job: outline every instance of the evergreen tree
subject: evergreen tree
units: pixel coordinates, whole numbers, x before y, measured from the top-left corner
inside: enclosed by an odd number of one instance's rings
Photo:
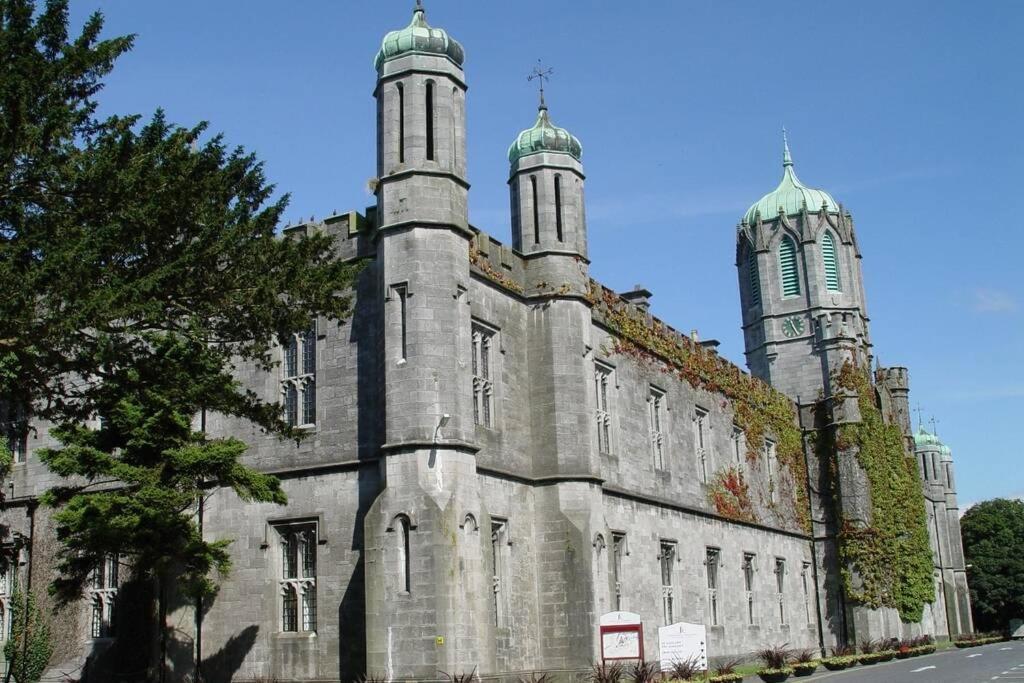
[[[244,500],[284,503],[279,481],[240,463],[245,446],[236,439],[210,439],[200,418],[212,412],[239,418],[282,438],[302,437],[281,420],[280,408],[238,385],[233,372],[241,366],[272,369],[271,351],[280,338],[308,329],[311,319],[342,321],[351,314],[350,290],[359,267],[336,259],[332,238],[321,234],[280,240],[275,232],[288,197],[275,198],[260,161],[240,148],[229,150],[220,136],[204,136],[206,124],[183,128],[168,123],[159,111],[146,123],[137,116],[98,118],[95,97],[117,57],[131,48],[133,36],[100,40],[102,16],[91,15],[78,37],[68,38],[67,0],[51,0],[37,11],[32,0],[0,0],[0,292],[0,402],[50,424],[61,445],[38,455],[66,483],[50,491],[44,501],[56,507],[60,575],[51,588],[64,601],[78,598],[91,570],[107,553],[120,553],[139,577],[156,580],[161,616],[171,583],[200,599],[215,592],[214,573],[229,570],[228,539],[204,540],[194,520],[195,505],[204,492],[226,487]]]
[[[1024,500],[993,499],[969,507],[961,521],[962,538],[966,564],[971,566],[969,576],[973,620],[976,628],[981,631],[1006,629],[1011,619],[1024,617]]]

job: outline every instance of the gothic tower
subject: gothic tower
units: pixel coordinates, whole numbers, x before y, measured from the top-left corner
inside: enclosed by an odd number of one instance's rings
[[[788,144],[784,136],[783,175],[779,185],[749,208],[737,229],[737,264],[747,364],[751,372],[798,403],[804,426],[824,428],[861,420],[856,396],[833,391],[832,378],[845,362],[853,362],[863,370],[870,370],[871,351],[859,253],[851,218],[828,192],[806,186],[797,177]],[[820,577],[830,577],[818,588],[824,597],[821,620],[829,624],[837,640],[884,636],[880,615],[846,604],[840,581],[836,539],[838,518],[850,523],[871,524],[871,511],[868,478],[852,452],[837,456],[834,480],[828,463],[820,460],[813,446],[806,449],[811,489],[820,493],[811,497],[813,534]],[[828,399],[829,415],[811,409],[823,399]],[[834,499],[826,493],[835,490],[839,495]],[[845,398],[832,400],[834,393]]]
[[[737,263],[747,363],[752,373],[804,405],[828,394],[830,372],[849,358],[864,368],[869,367],[871,348],[859,252],[854,233],[852,217],[825,191],[806,186],[797,178],[788,144],[784,140],[783,175],[778,187],[750,207],[737,230]]]
[[[954,475],[954,466],[951,449],[935,435],[920,427],[914,435],[915,455],[924,487],[930,540],[933,552],[936,594],[936,602],[932,605],[933,619],[937,626],[947,627],[950,638],[973,631],[966,572],[960,528],[959,512]]]
[[[476,450],[471,385],[471,324],[468,300],[470,231],[468,227],[465,139],[465,84],[462,47],[443,30],[428,26],[423,8],[418,2],[408,27],[387,34],[376,57],[378,171],[375,269],[382,307],[383,353],[379,362],[383,380],[385,442],[381,448],[380,466],[383,485],[364,520],[367,646],[367,671],[389,677],[435,677],[438,671],[468,671],[480,661],[480,633],[486,602],[480,565],[482,550],[478,534],[460,534],[467,519],[482,519],[475,467]]]

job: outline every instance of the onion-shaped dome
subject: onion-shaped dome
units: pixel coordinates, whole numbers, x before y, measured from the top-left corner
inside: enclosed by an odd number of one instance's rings
[[[461,68],[464,58],[464,51],[460,43],[449,36],[445,30],[431,27],[426,23],[424,7],[417,1],[410,24],[402,29],[387,33],[375,58],[375,67],[378,71],[383,63],[409,53],[419,53],[446,56]]]
[[[788,145],[784,137],[783,177],[776,189],[764,196],[750,207],[744,216],[743,223],[754,224],[759,213],[762,220],[770,220],[776,218],[780,211],[788,215],[798,214],[806,207],[809,212],[816,212],[824,206],[826,211],[835,213],[839,211],[839,205],[829,193],[823,190],[808,187],[801,182],[795,173]]]
[[[917,450],[935,450],[949,452],[949,450],[936,435],[928,432],[921,427],[918,430],[914,435],[915,446]]]
[[[568,154],[577,160],[581,160],[582,148],[580,141],[565,129],[556,126],[551,122],[546,105],[542,103],[539,108],[537,119],[534,126],[519,133],[516,139],[509,148],[508,155],[510,163],[514,163],[523,157],[540,152],[547,152]]]

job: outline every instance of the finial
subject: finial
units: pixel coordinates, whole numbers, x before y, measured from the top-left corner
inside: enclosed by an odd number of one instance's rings
[[[937,430],[936,425],[938,423],[938,419],[937,421],[933,415],[930,420],[930,422],[932,429],[932,433],[933,435],[938,436],[937,434]]]
[[[918,403],[916,408],[914,412],[917,412],[919,430],[923,428],[923,424],[922,409],[920,403]]]
[[[544,94],[544,84],[545,80],[550,80],[550,75],[554,73],[552,68],[544,68],[540,59],[537,59],[537,65],[533,70],[528,77],[528,81],[539,80],[539,110],[547,110]]]
[[[782,130],[784,146],[784,150],[783,163],[784,167],[789,166],[793,166],[793,161],[789,150],[787,132],[785,127],[783,127]]]
[[[419,12],[423,12],[425,11],[422,3],[422,0],[416,0],[416,3],[414,9],[414,13]]]

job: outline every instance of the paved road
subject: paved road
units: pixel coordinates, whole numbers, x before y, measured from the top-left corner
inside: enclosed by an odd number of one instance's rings
[[[968,683],[1024,681],[1024,642],[1016,641],[963,649],[954,649],[935,654],[867,666],[858,666],[844,671],[832,672],[822,669],[812,677],[802,678],[791,678],[790,681],[826,681],[830,683]]]

